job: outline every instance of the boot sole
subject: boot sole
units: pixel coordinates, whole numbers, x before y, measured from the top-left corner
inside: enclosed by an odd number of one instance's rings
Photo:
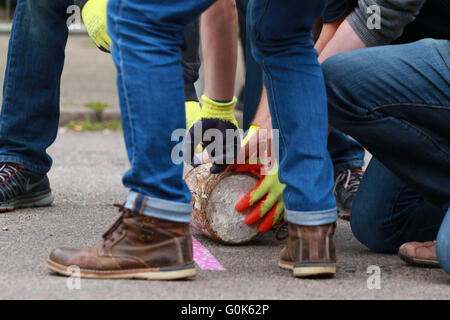
[[[300,278],[307,277],[330,277],[336,275],[336,265],[333,263],[303,263],[295,264],[291,262],[288,262],[280,260],[279,265],[280,268],[293,271],[293,275]]]
[[[187,264],[174,267],[160,268],[132,269],[128,270],[104,271],[81,269],[78,277],[92,279],[133,279],[156,280],[173,280],[194,277],[196,274],[195,264],[193,262]],[[56,273],[64,276],[73,277],[74,275],[73,271],[66,266],[54,262],[48,259],[46,265],[48,269]]]
[[[49,206],[54,202],[54,197],[50,191],[43,194],[31,197],[19,199],[15,201],[5,204],[0,205],[0,212],[10,212],[16,209],[23,208],[40,207],[44,207]]]
[[[419,267],[432,268],[441,268],[441,267],[438,261],[429,260],[419,259],[412,258],[406,255],[404,255],[400,253],[398,253],[398,256],[404,261],[411,265]]]

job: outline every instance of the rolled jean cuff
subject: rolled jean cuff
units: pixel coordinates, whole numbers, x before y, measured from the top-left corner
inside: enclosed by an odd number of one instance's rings
[[[361,168],[364,167],[365,163],[364,160],[352,160],[354,161],[350,161],[337,164],[334,164],[334,172],[336,172],[336,173],[357,168]]]
[[[26,168],[26,169],[38,174],[46,174],[50,171],[50,167],[46,167],[36,166],[35,163],[31,162],[20,157],[14,156],[4,155],[0,155],[0,162],[8,162],[17,164],[22,166]]]
[[[150,197],[134,191],[130,191],[128,195],[126,205],[125,203],[125,208],[143,215],[165,220],[182,223],[190,223],[191,213],[192,209],[190,204],[183,203]]]
[[[307,226],[319,226],[324,225],[331,224],[337,221],[338,215],[337,208],[321,211],[298,211],[286,210],[287,217],[287,221],[294,224],[298,225]]]

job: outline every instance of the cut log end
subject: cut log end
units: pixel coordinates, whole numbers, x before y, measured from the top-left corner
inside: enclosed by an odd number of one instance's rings
[[[244,213],[240,213],[235,210],[236,203],[258,184],[258,178],[250,174],[244,173],[229,172],[218,174],[210,174],[209,170],[212,165],[208,164],[197,167],[187,174],[186,181],[192,193],[192,226],[197,230],[203,234],[214,240],[228,244],[240,244],[249,242],[259,234],[257,226],[249,226],[245,224],[244,220],[248,212]]]

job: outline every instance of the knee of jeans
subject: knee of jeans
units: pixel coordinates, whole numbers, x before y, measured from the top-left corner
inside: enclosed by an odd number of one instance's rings
[[[31,8],[36,9],[48,9],[48,8],[52,7],[52,2],[53,4],[54,0],[31,0],[33,1],[28,1],[28,4]]]
[[[71,6],[64,7],[62,4],[57,1],[51,0],[31,0],[26,2],[26,6],[27,14],[32,15],[30,16],[35,17],[39,20],[52,18],[54,12],[60,12],[61,10],[61,15],[68,13]],[[69,2],[72,3],[74,2]]]
[[[379,253],[396,253],[398,249],[397,245],[390,242],[389,235],[386,231],[381,222],[377,223],[369,219],[367,215],[360,214],[352,210],[350,222],[351,229],[353,234],[358,241],[372,251]]]
[[[348,76],[348,66],[352,64],[345,56],[341,55],[336,55],[326,60],[321,64],[327,89],[327,93],[333,97],[339,96],[339,93],[345,90],[346,82],[342,80]]]
[[[48,32],[54,25],[55,21],[64,16],[68,11],[69,13],[69,8],[65,8],[63,11],[61,4],[56,1],[52,0],[33,0],[26,2],[24,7],[25,11],[21,22],[27,23],[31,25],[29,32],[33,35],[34,39],[39,40],[44,40],[46,37]],[[57,14],[60,13],[60,16]]]

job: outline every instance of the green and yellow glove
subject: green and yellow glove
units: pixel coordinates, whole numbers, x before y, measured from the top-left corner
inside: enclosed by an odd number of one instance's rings
[[[186,130],[189,131],[189,130],[200,117],[201,112],[201,108],[199,102],[195,101],[186,101],[185,103],[186,117]]]
[[[235,133],[239,126],[234,114],[234,107],[236,103],[236,98],[229,102],[223,103],[215,101],[204,95],[202,96],[203,104],[200,114],[194,123],[190,128],[186,138],[185,149],[185,161],[193,165],[194,167],[200,164],[198,160],[195,156],[195,149],[201,143],[207,151],[212,164],[211,173],[219,173],[225,170],[229,164],[233,162],[239,151],[241,142],[239,135],[234,135],[232,139],[227,138],[227,133]],[[215,141],[214,133],[220,133],[222,143],[219,147]],[[211,129],[216,129],[216,131],[210,131],[211,137],[204,133]]]
[[[278,172],[278,167],[276,162],[267,172],[264,167],[264,162],[259,152],[266,152],[267,143],[259,139],[265,137],[263,131],[260,137],[261,131],[259,126],[251,126],[247,135],[243,142],[243,146],[241,152],[245,153],[246,164],[235,164],[230,166],[226,171],[247,172],[252,173],[260,178],[259,183],[251,190],[237,203],[235,207],[238,212],[244,213],[256,204],[256,207],[245,217],[245,223],[249,225],[255,224],[259,221],[261,221],[257,229],[261,232],[265,232],[269,230],[279,222],[283,217],[284,209],[283,192],[286,186],[279,181]],[[257,144],[258,154],[253,155],[249,153],[250,144]],[[251,159],[256,160],[251,164]]]
[[[259,232],[265,232],[269,230],[279,222],[283,217],[284,208],[283,193],[286,186],[279,181],[278,172],[278,167],[276,164],[266,173],[262,173],[263,168],[263,164],[260,163],[256,164],[251,164],[237,165],[233,170],[237,172],[251,172],[258,175],[261,181],[238,202],[235,207],[237,211],[243,213],[253,206],[258,203],[256,207],[246,216],[245,221],[246,225],[252,225],[262,220],[258,227]]]
[[[87,29],[89,35],[97,47],[101,50],[106,52],[110,52],[110,48],[111,40],[108,34],[107,29],[107,4],[108,0],[88,0],[83,7],[81,12],[84,23]]]

